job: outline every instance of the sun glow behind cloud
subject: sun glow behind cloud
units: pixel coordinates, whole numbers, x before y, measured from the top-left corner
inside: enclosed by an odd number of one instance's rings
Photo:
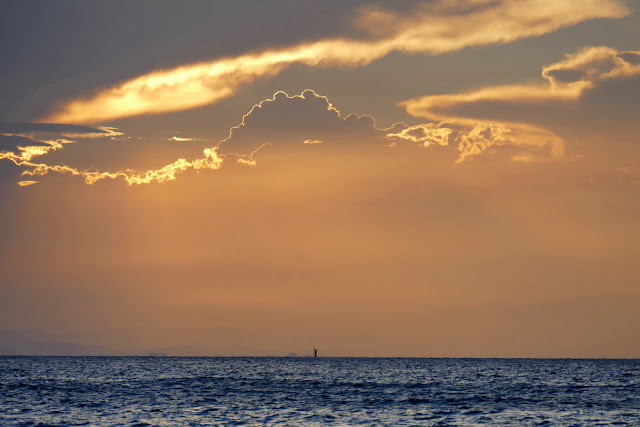
[[[593,18],[620,18],[630,13],[629,9],[619,0],[583,0],[578,8],[571,0],[471,0],[454,3],[444,0],[420,6],[410,14],[404,15],[374,7],[360,9],[354,25],[366,34],[363,39],[338,38],[322,40],[183,66],[167,70],[154,71],[100,91],[94,96],[73,99],[60,105],[50,114],[40,119],[44,122],[71,123],[95,123],[138,115],[166,113],[194,108],[214,103],[231,96],[242,86],[261,78],[273,76],[296,62],[312,67],[327,66],[356,67],[366,65],[395,51],[408,53],[439,54],[456,51],[466,47],[511,42],[519,39],[541,35]]]

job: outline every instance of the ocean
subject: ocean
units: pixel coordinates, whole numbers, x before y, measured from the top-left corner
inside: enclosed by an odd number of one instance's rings
[[[43,426],[91,425],[108,426],[188,425],[193,426],[226,425],[282,425],[495,426],[592,426],[603,425],[640,426],[640,360],[511,359],[347,358],[286,358],[92,357],[19,357],[0,357],[0,425]]]

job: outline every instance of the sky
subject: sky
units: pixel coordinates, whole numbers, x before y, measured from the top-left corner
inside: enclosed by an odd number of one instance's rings
[[[165,352],[172,355],[249,356],[310,354],[315,346],[324,356],[640,358],[640,126],[640,3],[636,0],[323,0],[240,0],[232,2],[145,0],[100,2],[27,0],[0,4],[0,354],[92,354],[125,355]]]

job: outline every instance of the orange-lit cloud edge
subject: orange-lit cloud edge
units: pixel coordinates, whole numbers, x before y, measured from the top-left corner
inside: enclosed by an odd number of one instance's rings
[[[426,118],[446,124],[472,129],[469,134],[458,138],[459,162],[480,154],[493,146],[510,145],[525,148],[529,151],[516,155],[511,160],[527,162],[565,158],[565,142],[550,130],[528,122],[535,118],[525,118],[521,121],[501,121],[493,120],[488,123],[470,115],[468,108],[462,116],[454,110],[484,102],[499,102],[511,105],[524,105],[560,102],[568,103],[577,102],[587,93],[605,81],[631,77],[640,75],[640,51],[631,51],[621,52],[609,47],[586,47],[573,54],[567,55],[564,60],[543,67],[542,76],[547,82],[484,87],[480,89],[461,93],[424,96],[407,100],[399,104],[412,116]],[[547,155],[540,156],[539,152],[545,150]]]
[[[328,110],[334,112],[339,120],[346,121],[355,115],[342,116],[326,97],[317,94],[312,90],[305,90],[302,94],[291,96],[281,91],[276,93],[272,98],[264,100],[253,106],[249,112],[244,115],[240,123],[230,129],[228,136],[213,147],[204,149],[202,157],[192,160],[181,158],[161,168],[141,172],[129,169],[112,172],[107,172],[95,170],[83,170],[65,165],[50,165],[31,161],[37,157],[43,156],[54,150],[62,149],[64,144],[76,142],[64,139],[54,140],[38,140],[32,135],[28,135],[34,141],[45,145],[33,146],[18,146],[18,152],[0,152],[0,159],[6,159],[21,167],[28,168],[22,172],[22,176],[43,176],[52,172],[62,174],[81,177],[88,184],[93,184],[104,179],[122,179],[129,185],[137,185],[155,182],[162,183],[176,180],[176,176],[189,170],[216,170],[221,168],[224,160],[230,158],[243,165],[250,166],[256,166],[255,155],[261,150],[269,146],[270,142],[263,144],[255,150],[249,153],[242,153],[228,152],[224,154],[219,153],[219,149],[222,144],[228,143],[236,131],[245,127],[245,120],[267,103],[276,102],[286,99],[293,99],[318,98],[325,102]],[[300,140],[301,144],[313,145],[323,143],[316,140]],[[39,181],[21,181],[17,184],[21,186],[33,185]],[[103,136],[114,134],[115,128],[103,128],[109,130]],[[374,129],[384,132],[387,129],[377,129],[374,123]],[[190,138],[182,138],[178,140],[194,140]],[[174,137],[169,140],[175,141]]]
[[[449,146],[451,140],[455,141],[459,155],[457,163],[461,163],[481,154],[490,149],[505,146],[518,147],[522,152],[511,157],[513,161],[527,162],[557,160],[565,159],[565,142],[550,130],[524,122],[485,121],[451,114],[449,110],[470,103],[489,100],[507,101],[513,103],[523,103],[553,101],[575,102],[603,81],[640,75],[640,51],[619,52],[614,49],[605,47],[590,47],[581,50],[556,63],[543,67],[542,75],[547,83],[533,83],[518,85],[494,86],[463,93],[420,97],[401,103],[411,115],[441,121],[410,126],[399,122],[388,128],[377,128],[373,117],[367,116],[371,121],[373,129],[392,147],[402,143],[413,143],[426,148],[434,146]],[[0,157],[10,160],[18,166],[27,167],[22,176],[41,176],[53,172],[82,177],[90,185],[104,179],[122,179],[129,185],[174,181],[179,174],[191,170],[216,170],[221,168],[225,159],[230,158],[243,165],[256,166],[256,153],[277,141],[266,143],[249,153],[233,153],[233,138],[235,132],[247,126],[246,120],[266,104],[295,99],[321,99],[328,110],[333,112],[339,120],[346,121],[357,115],[343,116],[325,96],[319,95],[311,90],[305,90],[302,94],[290,96],[283,92],[279,92],[255,105],[242,119],[240,124],[230,129],[229,135],[215,146],[204,150],[202,157],[194,160],[179,159],[161,168],[140,172],[128,169],[115,172],[102,172],[95,170],[81,170],[64,165],[50,165],[32,162],[33,158],[44,155],[74,141],[63,139],[38,141],[49,145],[44,146],[20,147],[20,153],[0,152]],[[327,141],[304,138],[299,143],[309,145],[323,144]],[[218,151],[223,144],[232,144],[224,155]],[[121,134],[112,128],[105,128],[104,135]],[[37,181],[20,181],[19,186],[34,185]]]
[[[492,2],[477,0],[464,3],[469,8],[469,13],[452,13],[451,2],[443,1],[420,8],[409,17],[374,8],[361,9],[356,25],[377,36],[389,36],[366,42],[342,39],[328,40],[177,68],[145,75],[99,93],[90,99],[72,101],[41,121],[55,122],[70,121],[78,123],[142,114],[164,113],[208,104],[232,95],[239,86],[261,76],[273,75],[292,63],[298,62],[312,66],[329,65],[355,66],[367,64],[393,51],[418,52],[433,54],[453,51],[469,46],[493,43],[505,43],[525,37],[539,35],[588,19],[603,17],[617,18],[627,15],[630,11],[618,0],[586,0],[578,14],[570,14],[570,2],[541,0]],[[534,99],[555,99],[576,100],[600,81],[637,73],[639,67],[628,63],[615,50],[607,48],[589,48],[545,68],[542,72],[548,83],[489,87],[472,92],[416,98],[401,103],[409,114],[441,122],[409,126],[397,124],[388,129],[375,129],[385,131],[392,147],[399,141],[415,142],[425,147],[436,145],[447,146],[454,136],[460,154],[458,162],[463,162],[495,146],[509,145],[526,148],[526,152],[513,157],[515,161],[538,161],[546,159],[561,159],[564,155],[564,142],[550,131],[528,123],[485,121],[447,114],[446,110],[473,100],[497,98],[528,101]],[[186,170],[219,169],[226,157],[233,156],[240,164],[255,165],[255,152],[247,154],[219,154],[218,146],[205,149],[202,157],[194,160],[179,159],[161,168],[139,172],[132,170],[105,172],[94,170],[81,170],[64,165],[49,165],[31,160],[75,141],[61,140],[43,141],[49,146],[19,147],[19,153],[3,152],[0,157],[26,168],[23,176],[41,176],[51,172],[80,176],[90,185],[103,179],[122,179],[130,185],[172,181]],[[575,70],[601,60],[602,56],[616,59],[614,69],[599,73],[591,72],[574,82],[562,82],[552,76],[554,70]],[[482,18],[491,23],[482,31],[477,31]],[[453,38],[451,29],[461,25],[462,31]],[[144,93],[144,102],[133,102],[133,108],[124,105],[132,99],[140,101]],[[183,103],[181,94],[198,104]],[[506,27],[512,32],[508,34],[494,31]],[[37,181],[20,181],[21,186],[32,185]],[[309,144],[322,142],[309,139],[300,142]],[[341,119],[345,119],[327,100],[330,109],[334,109]],[[406,28],[394,33],[389,28]],[[117,132],[112,128],[102,128],[107,132]],[[230,130],[244,126],[245,115],[240,125]],[[93,110],[103,111],[95,117]]]
[[[167,70],[154,71],[100,91],[91,97],[74,99],[61,104],[50,114],[41,118],[40,122],[63,123],[99,123],[115,119],[140,115],[165,113],[190,109],[214,103],[234,95],[240,86],[248,84],[259,78],[274,76],[296,62],[312,67],[325,66],[357,67],[366,65],[393,52],[420,53],[433,55],[456,51],[472,46],[509,43],[523,38],[543,35],[588,20],[598,18],[622,18],[631,12],[621,0],[581,0],[579,8],[573,0],[470,0],[454,2],[441,0],[427,3],[404,15],[371,6],[358,9],[354,25],[367,36],[363,39],[333,38],[182,66]]]

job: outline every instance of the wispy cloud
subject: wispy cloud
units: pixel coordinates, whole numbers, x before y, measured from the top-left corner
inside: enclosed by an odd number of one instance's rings
[[[27,162],[36,157],[44,156],[45,155],[52,151],[62,149],[65,144],[75,143],[75,141],[63,139],[47,140],[38,140],[28,138],[22,135],[4,134],[0,134],[0,136],[16,136],[28,141],[26,145],[17,145],[10,151],[0,151],[0,160],[4,159],[9,160],[18,165],[22,165],[21,162]]]
[[[63,125],[44,123],[17,123],[15,124],[0,124],[0,131],[0,142],[4,142],[1,138],[10,139],[10,144],[2,144],[0,155],[0,160],[7,160],[24,169],[21,176],[43,176],[52,172],[82,177],[87,183],[92,184],[104,179],[122,179],[130,185],[154,182],[164,182],[174,180],[177,175],[187,170],[218,169],[222,163],[222,158],[217,155],[215,149],[205,149],[201,158],[190,161],[181,158],[161,168],[140,172],[128,169],[114,172],[103,172],[91,169],[84,170],[66,165],[52,165],[34,160],[57,150],[63,149],[65,145],[74,143],[77,141],[62,138],[52,139],[41,139],[40,135],[58,134],[78,138],[96,138],[100,137],[112,139],[123,134],[115,128],[107,127],[91,127],[72,125]],[[19,186],[35,185],[39,181],[25,180],[17,182]],[[10,133],[6,131],[19,132],[21,133]]]
[[[169,141],[182,142],[186,142],[195,141],[199,140],[197,138],[189,137],[184,137],[174,136],[170,138],[168,138]]]
[[[33,159],[44,156],[54,151],[63,149],[65,145],[77,142],[68,138],[112,138],[123,134],[115,128],[102,126],[92,127],[76,125],[45,123],[1,123],[0,128],[0,160],[7,160],[18,166],[26,168],[25,175],[37,167],[41,168],[45,165],[33,162]],[[38,181],[22,181],[17,184],[21,186],[33,185]]]
[[[67,123],[96,123],[131,116],[179,111],[214,103],[231,96],[241,87],[259,78],[274,76],[294,63],[303,64],[311,67],[328,66],[356,67],[366,65],[393,52],[418,53],[433,55],[456,51],[467,47],[512,42],[523,38],[538,36],[590,19],[601,18],[620,18],[631,12],[620,0],[583,0],[578,4],[572,0],[470,0],[455,2],[440,0],[427,3],[406,14],[397,13],[376,7],[367,7],[359,10],[353,25],[367,35],[362,38],[338,38],[321,40],[187,65],[167,70],[154,71],[99,91],[93,96],[76,98],[61,104],[40,121]]]
[[[201,170],[205,169],[216,170],[222,167],[223,157],[218,155],[216,149],[208,149],[203,150],[203,156],[194,160],[188,160],[181,158],[163,167],[140,172],[130,169],[113,172],[105,172],[93,170],[84,170],[64,165],[49,165],[42,163],[22,162],[18,165],[29,168],[22,173],[23,176],[41,176],[46,175],[51,172],[82,177],[87,184],[94,184],[99,181],[106,179],[123,179],[128,185],[138,185],[156,182],[162,183],[176,180],[176,176],[189,170]]]
[[[291,148],[306,145],[331,145],[365,140],[374,142],[384,136],[382,129],[377,129],[373,116],[352,114],[342,115],[325,96],[317,94],[308,88],[299,95],[290,96],[284,92],[278,92],[271,98],[263,100],[251,108],[238,125],[231,128],[227,137],[219,142],[218,147],[221,154],[231,153],[247,155],[269,141],[276,148],[287,146]]]
[[[89,185],[105,179],[119,179],[131,185],[173,181],[181,174],[191,170],[219,170],[226,160],[248,166],[256,166],[258,155],[267,150],[301,150],[307,152],[349,144],[360,144],[365,147],[406,144],[415,144],[426,148],[454,146],[458,153],[457,163],[465,162],[488,151],[510,147],[519,150],[514,154],[510,149],[512,161],[531,162],[566,159],[565,141],[549,129],[536,123],[533,116],[525,114],[518,119],[500,117],[492,108],[501,104],[510,112],[514,106],[530,105],[543,109],[550,103],[559,102],[564,105],[578,101],[587,93],[607,81],[640,75],[640,51],[621,52],[605,47],[592,47],[584,49],[542,69],[543,82],[487,87],[463,93],[426,96],[409,100],[401,103],[411,115],[435,121],[411,126],[399,122],[386,129],[377,127],[372,115],[342,115],[327,98],[308,89],[299,95],[290,96],[281,91],[253,106],[237,126],[231,128],[228,135],[215,146],[204,150],[202,156],[191,160],[180,158],[160,168],[140,171],[130,169],[115,171],[82,170],[65,165],[50,165],[32,160],[58,149],[71,140],[40,140],[38,144],[19,146],[13,152],[2,152],[3,157],[24,168],[23,176],[41,176],[50,173],[59,173],[82,177]],[[193,140],[185,137],[172,137],[174,141]],[[117,129],[105,128],[104,132],[118,133]],[[488,102],[492,107],[486,108]]]
[[[117,136],[123,135],[117,128],[104,126],[87,126],[70,124],[50,123],[33,123],[27,122],[25,123],[0,123],[0,134],[28,135],[53,134],[58,134],[65,137],[74,138],[97,138]]]
[[[449,139],[454,130],[450,128],[439,126],[433,123],[428,123],[403,128],[394,133],[396,126],[386,134],[387,139],[409,141],[420,145],[426,148],[436,145],[445,146],[449,145]]]
[[[585,94],[599,86],[602,82],[640,75],[640,51],[619,52],[609,47],[588,47],[566,57],[562,61],[543,67],[542,76],[547,82],[497,86],[492,86],[461,93],[423,96],[405,101],[400,104],[412,115],[467,129],[467,133],[461,133],[457,138],[460,155],[459,161],[465,161],[495,146],[508,145],[524,148],[529,151],[512,157],[516,161],[535,161],[565,158],[565,142],[551,130],[536,123],[536,116],[531,110],[546,108],[555,103],[565,105],[578,102]],[[517,107],[527,107],[519,114]]]
[[[114,171],[85,170],[66,165],[52,165],[42,162],[31,161],[34,157],[46,155],[49,150],[62,148],[61,143],[53,147],[46,143],[44,147],[31,147],[28,151],[12,155],[22,157],[15,159],[14,163],[23,168],[22,176],[42,176],[52,173],[63,174],[80,177],[88,184],[94,184],[102,180],[122,180],[129,185],[140,185],[154,182],[162,183],[176,180],[177,176],[188,171],[211,170],[220,169],[226,160],[247,166],[255,166],[257,153],[274,147],[291,150],[293,145],[310,149],[315,146],[365,143],[370,146],[379,141],[380,148],[388,138],[389,129],[380,129],[375,126],[375,121],[372,116],[351,114],[344,116],[333,106],[325,96],[319,95],[311,90],[306,90],[302,94],[290,96],[283,92],[278,92],[271,98],[254,105],[237,126],[231,128],[227,137],[221,140],[216,146],[204,149],[201,157],[189,160],[181,158],[160,168],[142,171],[129,169]],[[398,123],[393,128],[400,132],[408,126]]]

